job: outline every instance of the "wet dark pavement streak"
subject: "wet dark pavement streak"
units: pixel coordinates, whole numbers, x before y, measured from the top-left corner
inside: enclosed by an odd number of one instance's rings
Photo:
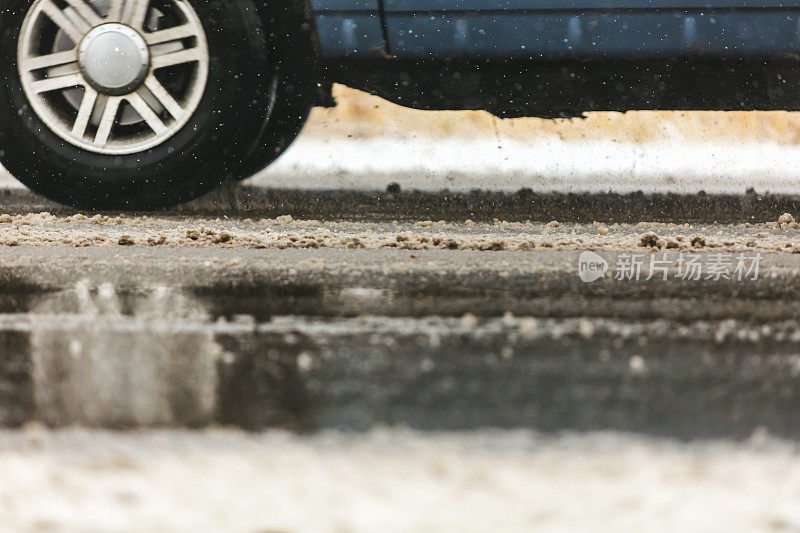
[[[0,249],[0,282],[5,289],[0,320],[0,420],[13,426],[37,419],[56,426],[78,423],[105,427],[234,425],[249,429],[280,427],[304,431],[326,428],[363,430],[386,424],[428,429],[460,429],[488,427],[585,430],[614,429],[685,438],[721,436],[744,438],[761,428],[779,436],[800,437],[800,329],[795,302],[800,285],[800,255],[765,254],[759,279],[740,282],[622,281],[606,279],[590,284],[579,281],[576,250],[480,251],[420,250],[411,255],[405,250],[181,248],[22,246]],[[602,252],[611,263],[618,252]]]

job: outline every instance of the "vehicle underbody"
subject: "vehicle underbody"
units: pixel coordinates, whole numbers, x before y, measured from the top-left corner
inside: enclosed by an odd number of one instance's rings
[[[800,58],[770,59],[743,58],[722,60],[665,59],[659,60],[572,60],[552,61],[516,60],[496,61],[442,60],[432,61],[352,60],[326,64],[327,79],[369,92],[403,106],[429,110],[485,110],[502,118],[532,116],[544,118],[577,117],[590,111],[669,110],[710,110],[733,111],[760,110],[800,110],[800,100],[794,91],[800,81]]]

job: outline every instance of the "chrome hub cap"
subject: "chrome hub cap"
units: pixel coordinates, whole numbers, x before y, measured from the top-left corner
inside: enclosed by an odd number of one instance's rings
[[[208,78],[209,53],[204,30],[198,16],[187,0],[35,0],[28,12],[21,28],[17,57],[22,86],[33,112],[58,136],[73,145],[92,152],[107,154],[132,154],[153,148],[166,141],[186,125],[201,101]]]
[[[102,93],[112,95],[122,95],[132,92],[141,86],[148,74],[150,63],[150,55],[147,44],[142,36],[130,27],[115,22],[95,27],[84,36],[78,49],[78,63],[86,82]]]

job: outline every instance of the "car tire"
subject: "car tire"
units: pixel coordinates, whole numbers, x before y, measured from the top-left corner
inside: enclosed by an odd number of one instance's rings
[[[194,110],[181,126],[164,107],[156,119],[147,109],[134,108],[132,124],[123,124],[122,118],[130,109],[120,107],[111,129],[120,132],[119,140],[109,135],[105,145],[100,134],[105,110],[97,109],[115,98],[105,84],[96,89],[101,95],[88,113],[97,124],[84,125],[84,136],[70,134],[69,125],[79,121],[83,99],[69,111],[66,93],[40,97],[29,88],[50,77],[52,70],[34,72],[35,78],[24,78],[30,65],[38,66],[49,60],[36,57],[31,62],[20,50],[20,40],[33,33],[27,29],[28,20],[42,21],[36,35],[44,34],[50,19],[29,15],[40,0],[6,0],[0,15],[0,75],[5,82],[0,88],[0,128],[3,132],[0,148],[3,165],[27,187],[53,200],[80,208],[106,210],[149,210],[191,200],[226,182],[246,177],[254,165],[269,163],[286,147],[298,132],[308,112],[295,106],[274,101],[286,81],[277,79],[264,26],[251,0],[145,0],[150,12],[167,19],[171,9],[193,11],[207,43],[207,78]],[[91,63],[75,63],[88,82]],[[82,92],[85,98],[103,76],[95,76]],[[91,8],[104,21],[111,20],[111,16],[95,5]],[[84,33],[80,46],[69,40],[83,55],[88,33]],[[191,37],[185,46],[200,47],[201,37]],[[48,1],[50,6],[71,6],[76,2]],[[155,68],[156,54],[150,47],[150,64]],[[195,72],[185,77],[196,83],[200,76]],[[148,102],[155,100],[147,85]],[[39,112],[32,103],[33,98],[44,111]],[[90,54],[100,46],[87,45]],[[274,142],[275,147],[264,147],[263,142]],[[280,117],[288,108],[292,116]],[[200,60],[191,65],[199,71]],[[122,105],[132,102],[121,97]],[[176,131],[165,130],[171,123]]]

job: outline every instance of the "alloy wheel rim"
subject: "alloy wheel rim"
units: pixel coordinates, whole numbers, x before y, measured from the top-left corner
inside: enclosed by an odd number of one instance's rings
[[[183,0],[35,0],[22,23],[17,55],[17,63],[23,91],[34,112],[54,133],[72,145],[95,153],[123,155],[141,152],[160,145],[183,128],[197,109],[203,95],[208,77],[209,52],[203,26],[193,8]]]

